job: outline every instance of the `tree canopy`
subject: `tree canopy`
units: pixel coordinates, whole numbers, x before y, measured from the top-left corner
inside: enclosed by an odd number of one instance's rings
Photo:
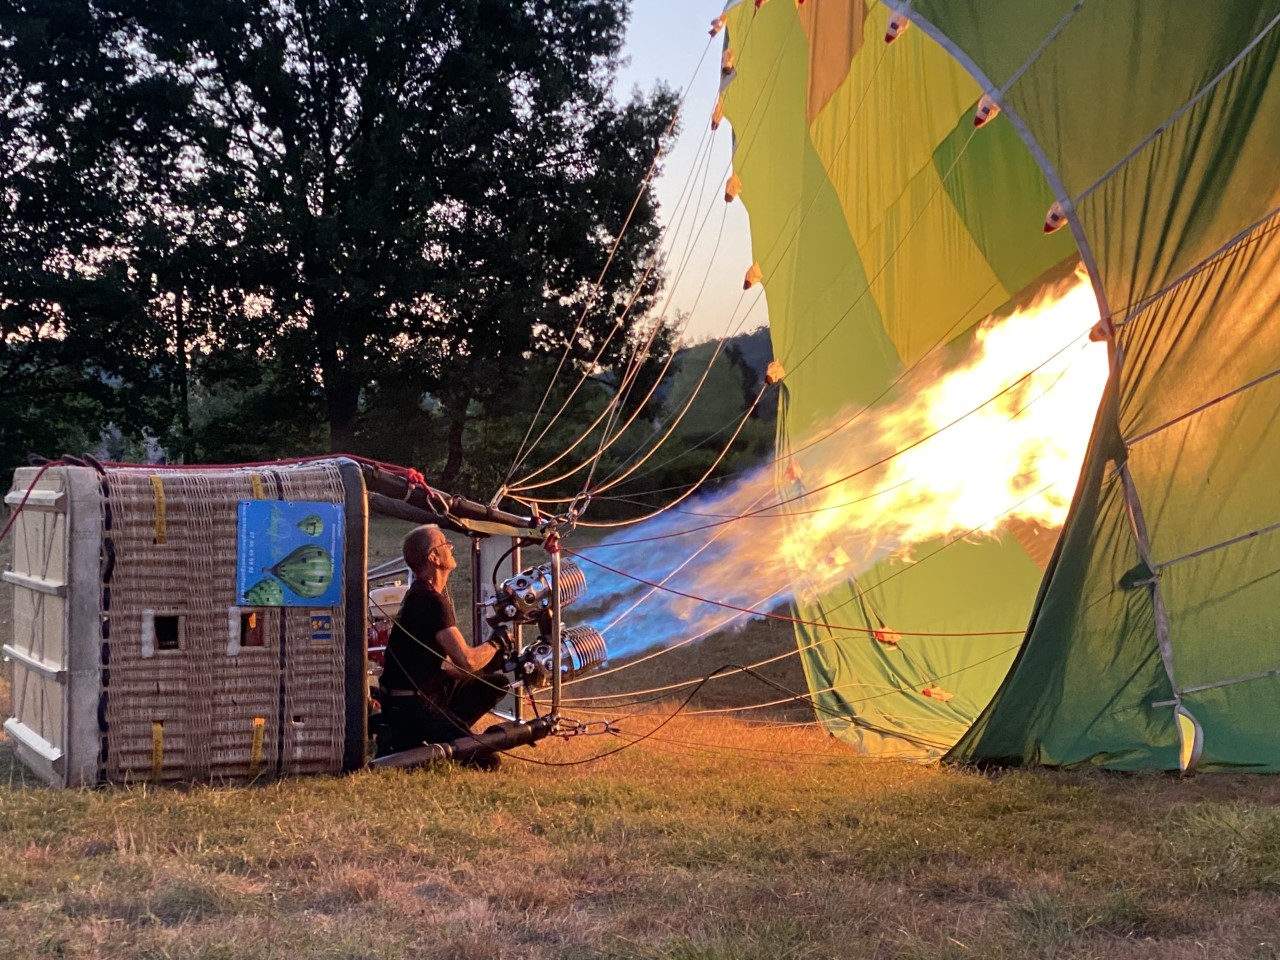
[[[624,0],[464,0],[443,4],[382,0],[45,0],[8,4],[0,14],[0,93],[7,121],[0,133],[0,200],[8,217],[0,231],[0,377],[29,384],[32,396],[5,395],[8,423],[50,422],[51,391],[65,388],[81,431],[106,421],[152,427],[185,455],[306,452],[309,443],[357,453],[391,424],[420,422],[424,396],[435,400],[437,468],[443,484],[464,476],[464,435],[472,418],[529,417],[560,353],[570,348],[580,368],[599,352],[602,370],[617,364],[636,339],[658,291],[656,205],[645,178],[676,108],[668,90],[617,102],[613,89],[627,11]],[[5,427],[5,456],[42,439],[37,431]],[[260,446],[246,445],[246,430],[259,432]]]

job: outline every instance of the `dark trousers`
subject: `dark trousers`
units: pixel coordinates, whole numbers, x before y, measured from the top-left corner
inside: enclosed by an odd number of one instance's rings
[[[428,695],[385,697],[382,701],[384,729],[387,735],[380,736],[380,742],[387,741],[379,752],[384,753],[407,749],[425,743],[441,743],[451,741],[468,734],[472,725],[497,705],[507,693],[510,677],[505,673],[493,672],[465,678],[448,678],[443,688]]]

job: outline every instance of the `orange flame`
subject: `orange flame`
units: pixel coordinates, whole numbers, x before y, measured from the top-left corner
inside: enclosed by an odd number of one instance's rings
[[[794,492],[817,491],[789,506],[793,514],[784,545],[792,562],[807,573],[817,589],[854,571],[832,553],[836,544],[860,566],[888,556],[909,557],[914,546],[936,539],[1014,533],[1019,523],[1054,529],[1062,525],[1072,497],[1108,369],[1106,345],[1088,340],[1088,331],[1099,320],[1096,298],[1082,275],[1068,286],[1003,319],[987,319],[975,333],[973,351],[960,365],[945,370],[939,361],[912,371],[910,393],[859,418],[831,438],[799,452],[788,472]],[[833,458],[829,448],[856,443],[858,455]],[[859,465],[882,463],[844,481]]]
[[[1043,568],[1069,507],[1108,370],[1107,345],[1088,339],[1099,314],[1091,288],[1080,276],[1009,317],[984,321],[975,331],[961,361],[927,358],[902,378],[896,396],[865,411],[852,409],[804,437],[791,437],[791,456],[699,501],[688,517],[673,511],[598,547],[602,561],[687,594],[639,596],[646,591],[624,577],[597,577],[593,586],[603,604],[640,597],[628,610],[644,605],[635,617],[616,617],[605,627],[618,650],[632,650],[717,628],[724,611],[688,598],[708,597],[751,609],[766,609],[789,595],[809,600],[885,561],[910,560],[914,549],[956,539],[1012,535]],[[874,638],[891,650],[900,636],[886,626]],[[925,695],[946,701],[951,693],[931,686]],[[658,550],[652,541],[676,537]],[[687,558],[675,566],[674,553]]]

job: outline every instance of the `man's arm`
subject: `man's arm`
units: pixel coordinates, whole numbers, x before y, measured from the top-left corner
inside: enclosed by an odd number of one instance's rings
[[[466,643],[464,636],[456,626],[449,626],[437,632],[436,639],[449,658],[444,663],[445,671],[449,670],[450,665],[472,674],[481,672],[490,662],[500,648],[494,642],[489,641],[473,647]]]

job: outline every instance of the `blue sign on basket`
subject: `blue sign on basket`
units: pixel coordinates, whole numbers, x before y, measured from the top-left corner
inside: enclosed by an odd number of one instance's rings
[[[340,504],[303,501],[241,500],[238,506],[237,604],[241,606],[286,606],[337,607],[341,602],[343,542],[343,512]]]
[[[319,614],[313,613],[311,616],[311,636],[313,641],[329,641],[333,639],[333,634],[332,615],[328,614]]]

